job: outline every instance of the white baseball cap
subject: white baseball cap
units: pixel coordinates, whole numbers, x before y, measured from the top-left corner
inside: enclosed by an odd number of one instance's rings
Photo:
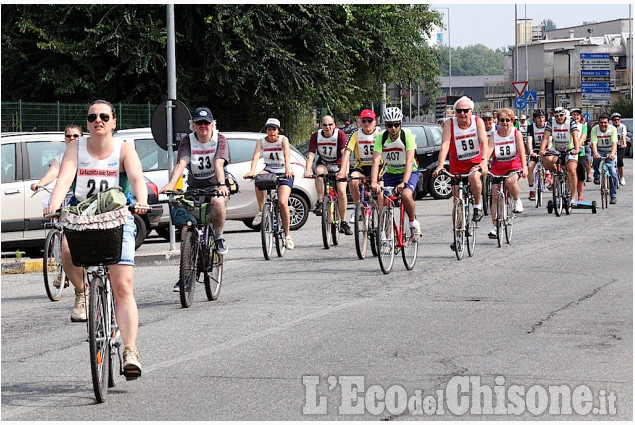
[[[266,123],[264,127],[277,127],[279,130],[280,128],[280,122],[278,119],[274,118],[269,118]]]

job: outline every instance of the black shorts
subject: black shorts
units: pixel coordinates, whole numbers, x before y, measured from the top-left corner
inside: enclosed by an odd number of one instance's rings
[[[576,170],[576,174],[579,181],[585,181],[587,176],[586,174],[587,170],[587,164],[588,160],[587,160],[586,156],[578,156],[578,164]]]
[[[371,177],[372,165],[362,165],[364,166],[360,166],[353,169],[352,172],[357,172],[362,174],[367,177]]]
[[[618,147],[617,150],[617,167],[624,167],[624,163],[623,160],[625,156],[626,148],[627,147]]]

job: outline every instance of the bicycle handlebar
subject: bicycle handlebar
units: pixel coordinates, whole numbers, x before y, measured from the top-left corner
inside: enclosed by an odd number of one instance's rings
[[[505,179],[509,178],[515,174],[521,175],[521,170],[512,170],[506,175],[497,175],[490,173],[489,173],[493,178],[500,179]]]
[[[468,177],[477,171],[482,172],[482,168],[481,167],[477,167],[466,174],[453,174],[447,171],[445,168],[439,171],[439,174],[443,173],[444,174],[452,178],[456,179],[460,179]]]
[[[193,188],[188,188],[188,191],[176,190],[173,191],[169,190],[163,192],[168,195],[185,196],[187,195],[192,196],[204,196],[223,197],[223,195],[219,194],[216,187],[212,187],[208,188],[199,188],[201,189]]]
[[[351,178],[350,177],[346,177],[341,179],[336,179],[335,177],[337,173],[325,173],[327,174],[321,173],[323,174],[315,174],[311,177],[312,179],[333,177],[332,178],[337,182],[349,182]]]
[[[135,207],[134,205],[129,205],[126,208],[129,210],[127,211],[134,212],[136,209],[148,211],[152,210],[152,206],[139,206]],[[61,212],[62,208],[58,208],[55,213],[47,214],[44,215],[44,218],[58,218],[61,216]]]

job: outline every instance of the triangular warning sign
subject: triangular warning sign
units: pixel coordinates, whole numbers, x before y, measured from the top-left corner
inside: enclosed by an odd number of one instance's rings
[[[518,97],[522,97],[523,94],[528,84],[528,81],[518,81],[516,82],[512,82],[512,85],[518,95]]]
[[[525,99],[527,103],[536,103],[536,100],[532,92],[527,92],[526,98]]]

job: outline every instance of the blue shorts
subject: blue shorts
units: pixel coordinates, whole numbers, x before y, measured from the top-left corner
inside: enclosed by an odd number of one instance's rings
[[[403,181],[403,174],[398,174],[384,173],[383,177],[384,185],[385,186],[395,187]],[[419,171],[417,170],[412,172],[410,177],[406,186],[415,194],[415,189],[418,183],[419,177]]]
[[[130,265],[134,266],[135,263],[134,258],[135,251],[136,227],[134,223],[134,219],[131,213],[128,213],[126,222],[123,228],[123,236],[121,258],[120,262],[118,264],[126,265]]]

